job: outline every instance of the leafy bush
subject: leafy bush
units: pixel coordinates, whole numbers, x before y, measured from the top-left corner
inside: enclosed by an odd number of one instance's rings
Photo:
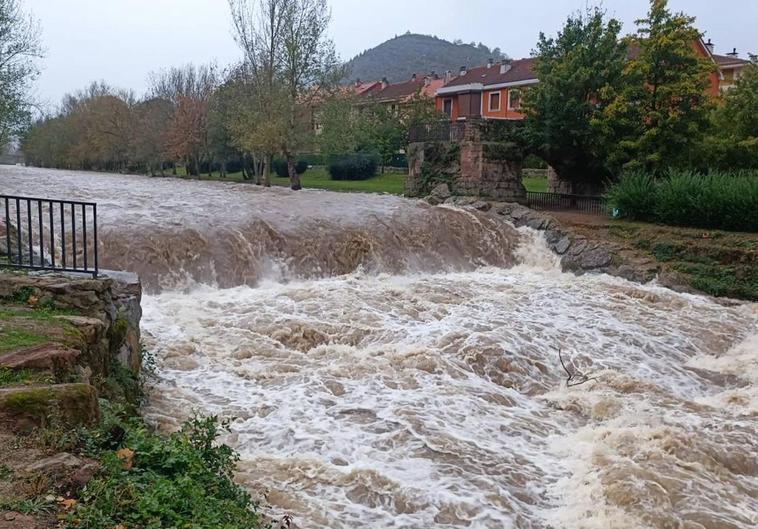
[[[656,200],[656,189],[655,180],[649,175],[642,173],[632,173],[623,177],[610,191],[608,196],[611,206],[618,209],[622,216],[638,220],[654,220]]]
[[[288,169],[286,160],[279,158],[275,158],[272,163],[272,167],[275,173],[281,178],[285,178],[289,177]],[[308,167],[308,163],[304,160],[298,160],[295,165],[295,170],[298,175],[302,174],[307,171]]]
[[[758,171],[733,173],[715,172],[705,174],[686,171],[671,171],[663,178],[657,181],[648,175],[634,174],[624,178],[612,188],[609,197],[613,206],[618,208],[622,216],[637,219],[654,221],[666,224],[739,231],[758,231]]]
[[[375,175],[378,164],[378,160],[376,155],[360,153],[353,154],[337,158],[330,161],[328,168],[332,180],[365,180]]]
[[[221,431],[228,428],[228,422],[219,422],[216,417],[194,418],[186,422],[180,431],[165,438],[149,432],[145,425],[137,419],[121,419],[111,414],[97,431],[93,432],[84,440],[85,452],[98,458],[102,466],[101,472],[85,487],[74,511],[68,515],[66,522],[68,527],[80,529],[99,529],[105,527],[176,527],[250,529],[260,527],[260,521],[249,494],[233,481],[233,472],[239,457],[229,446],[217,444],[217,439]]]

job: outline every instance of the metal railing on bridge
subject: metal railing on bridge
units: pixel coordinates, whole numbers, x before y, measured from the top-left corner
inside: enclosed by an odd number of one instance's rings
[[[410,143],[423,142],[456,142],[464,140],[465,128],[465,123],[459,122],[440,121],[423,125],[412,126],[409,131],[409,139]]]
[[[31,270],[42,270],[87,273],[97,278],[99,269],[98,256],[97,203],[4,195],[0,196],[0,267]]]
[[[551,210],[555,211],[559,210],[576,211],[598,215],[607,215],[611,213],[605,197],[599,196],[591,196],[527,191],[527,205],[531,208],[541,210]]]

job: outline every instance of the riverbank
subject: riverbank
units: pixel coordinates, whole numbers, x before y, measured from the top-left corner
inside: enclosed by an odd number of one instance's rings
[[[621,220],[572,212],[537,212],[516,204],[498,205],[494,208],[517,226],[524,225],[543,230],[550,246],[560,256],[564,271],[605,273],[644,283],[655,280],[660,284],[677,291],[750,301],[758,301],[758,234],[684,228]]]
[[[152,433],[138,415],[146,373],[150,372],[152,362],[142,351],[139,333],[141,288],[136,276],[117,272],[95,279],[69,275],[0,272],[0,495],[0,529],[12,529],[133,527],[193,525],[257,528],[259,520],[250,496],[232,481],[237,457],[232,450],[214,442],[228,425],[213,418],[196,417],[186,422],[181,430],[165,437]]]

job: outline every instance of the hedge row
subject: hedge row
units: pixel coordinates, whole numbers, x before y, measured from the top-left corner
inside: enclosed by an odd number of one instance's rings
[[[272,167],[277,176],[283,178],[289,177],[287,163],[285,159],[278,158],[274,158],[272,162]],[[306,172],[309,166],[308,162],[300,158],[295,164],[295,170],[298,175],[302,174]]]
[[[378,157],[372,154],[356,153],[330,160],[328,167],[329,174],[332,180],[365,180],[375,175],[379,162]]]
[[[722,172],[713,172],[706,174],[684,171],[671,171],[665,177],[658,179],[643,173],[628,174],[610,190],[609,197],[610,204],[624,217],[673,225],[740,231],[758,231],[758,171],[730,173]]]

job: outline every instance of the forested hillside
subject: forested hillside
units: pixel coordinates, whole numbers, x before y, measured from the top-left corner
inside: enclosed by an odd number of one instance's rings
[[[463,66],[469,67],[486,63],[489,58],[500,59],[503,55],[499,48],[491,49],[480,43],[465,44],[459,41],[451,42],[431,36],[408,33],[389,40],[358,55],[348,62],[348,79],[377,80],[386,77],[391,82],[398,82],[410,78],[413,73],[428,72],[434,71],[440,74],[448,70],[456,72]]]

